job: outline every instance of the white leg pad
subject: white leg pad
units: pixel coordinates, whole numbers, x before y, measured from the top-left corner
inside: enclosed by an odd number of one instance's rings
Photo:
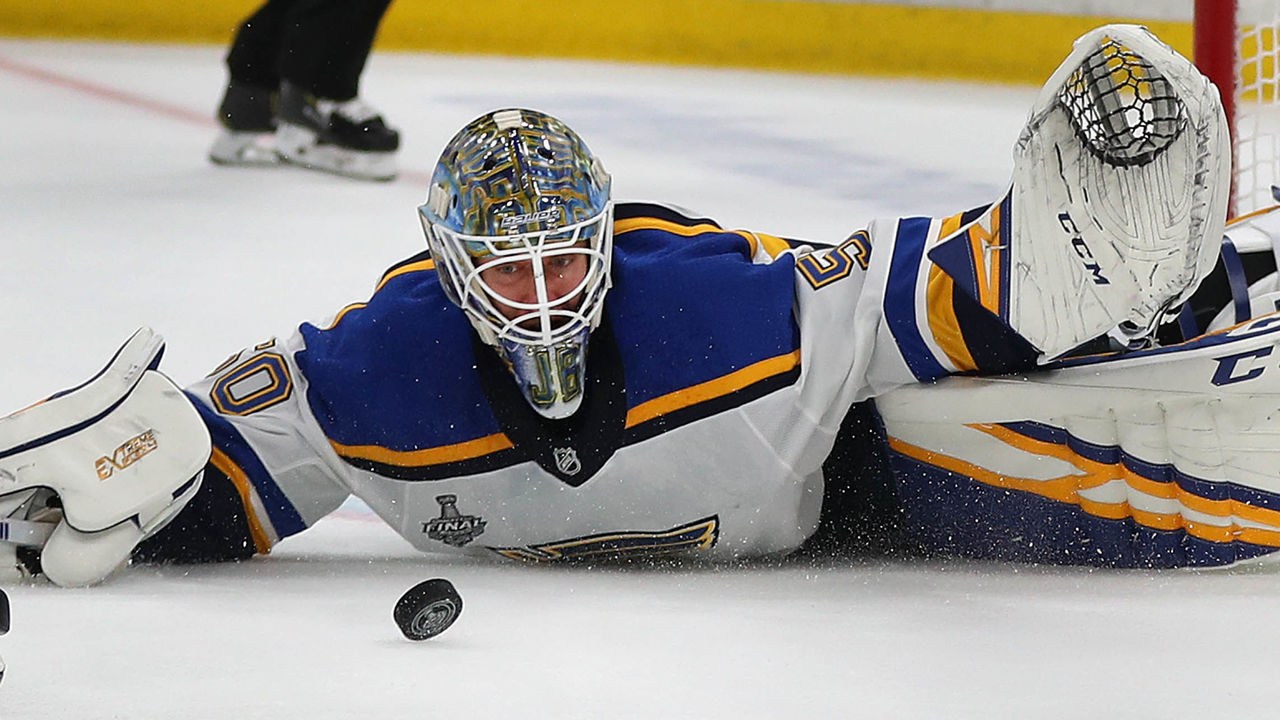
[[[1274,313],[1226,332],[1182,345],[1093,360],[1070,362],[1059,368],[1022,376],[948,378],[932,385],[904,387],[875,399],[892,446],[900,453],[993,486],[1037,494],[1107,517],[1157,518],[1156,528],[1184,528],[1192,535],[1221,542],[1240,541],[1280,548],[1280,494],[1280,315]]]

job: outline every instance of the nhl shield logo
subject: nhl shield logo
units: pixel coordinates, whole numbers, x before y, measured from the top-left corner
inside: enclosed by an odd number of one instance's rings
[[[553,448],[553,455],[557,467],[564,475],[576,475],[582,468],[582,466],[575,449],[571,447],[565,448]]]
[[[448,494],[435,497],[441,508],[441,516],[423,524],[423,531],[429,539],[437,540],[454,547],[462,547],[469,543],[484,532],[486,521],[477,516],[464,515],[459,512],[456,506],[457,499],[456,495]]]

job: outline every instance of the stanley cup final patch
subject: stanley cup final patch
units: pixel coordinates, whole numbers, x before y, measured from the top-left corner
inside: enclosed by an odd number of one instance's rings
[[[436,540],[454,547],[464,547],[484,532],[486,522],[478,516],[464,515],[456,508],[457,496],[452,494],[446,494],[435,497],[441,508],[441,515],[424,523],[422,529],[429,539]]]

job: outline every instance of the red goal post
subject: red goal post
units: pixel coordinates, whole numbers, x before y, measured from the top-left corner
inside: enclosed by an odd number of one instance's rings
[[[1230,123],[1233,143],[1233,182],[1232,215],[1238,215],[1275,204],[1270,188],[1280,183],[1280,81],[1280,0],[1195,0],[1193,53],[1196,64],[1219,88]]]

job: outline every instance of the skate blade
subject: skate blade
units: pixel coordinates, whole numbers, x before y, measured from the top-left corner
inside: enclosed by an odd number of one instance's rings
[[[350,178],[383,182],[393,180],[397,174],[395,152],[362,152],[317,143],[315,133],[300,127],[282,124],[276,134],[276,152],[282,161],[310,169],[318,170]]]
[[[269,133],[240,132],[224,130],[215,141],[209,152],[209,160],[217,165],[258,167],[278,165],[281,161],[274,146],[274,136]]]

